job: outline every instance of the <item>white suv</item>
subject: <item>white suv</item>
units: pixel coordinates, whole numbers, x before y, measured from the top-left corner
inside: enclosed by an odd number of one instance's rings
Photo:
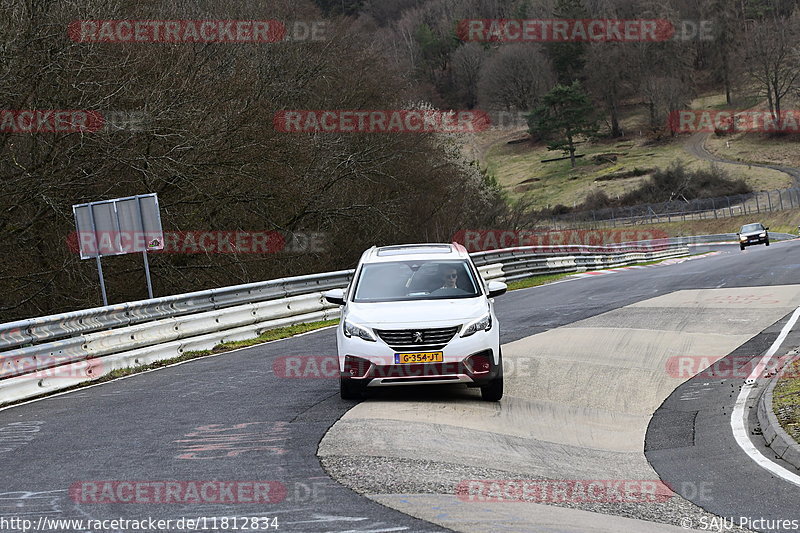
[[[334,289],[325,293],[326,301],[343,306],[337,336],[341,398],[358,399],[367,387],[406,385],[461,383],[480,388],[483,400],[499,401],[503,394],[503,376],[498,327],[491,299],[506,292],[506,284],[499,282],[484,282],[463,245],[455,244],[416,244],[371,248],[362,255],[351,283],[346,289]]]

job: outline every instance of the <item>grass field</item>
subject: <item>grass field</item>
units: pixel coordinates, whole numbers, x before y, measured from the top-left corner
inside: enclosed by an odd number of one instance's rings
[[[584,201],[587,194],[594,191],[602,191],[613,198],[639,186],[648,174],[626,177],[616,176],[636,170],[648,172],[657,167],[663,168],[675,161],[683,161],[689,169],[707,168],[711,163],[697,159],[683,148],[688,135],[681,135],[654,144],[640,134],[646,123],[646,115],[642,107],[630,106],[625,109],[621,123],[624,131],[630,134],[627,138],[580,144],[577,153],[584,155],[573,170],[569,160],[542,163],[541,160],[563,156],[560,151],[550,151],[542,144],[520,143],[508,144],[508,140],[524,138],[525,129],[509,130],[492,130],[478,134],[469,153],[487,169],[507,191],[511,199],[526,198],[535,209],[561,204],[571,207]],[[711,152],[730,159],[755,162],[771,162],[787,165],[800,166],[800,153],[796,139],[767,139],[753,134],[720,138],[710,136],[708,148]],[[786,188],[792,185],[792,179],[782,172],[755,167],[719,164],[731,177],[744,179],[755,191]],[[691,106],[696,109],[722,109],[727,107],[723,94],[709,94],[696,99]],[[745,96],[730,108],[746,109],[759,103],[756,96]],[[592,161],[592,155],[616,153],[617,161],[597,164]],[[726,148],[726,140],[731,142],[731,149]]]
[[[800,378],[800,360],[795,360],[786,372],[786,376],[779,379],[773,392],[773,409],[781,425],[785,431],[797,441],[800,442]]]
[[[586,154],[583,158],[577,160],[576,168],[572,169],[569,160],[541,163],[541,160],[561,156],[560,152],[553,152],[540,145],[497,143],[486,152],[486,168],[508,192],[513,199],[524,196],[532,201],[532,205],[538,208],[562,204],[571,207],[583,201],[589,192],[601,191],[613,198],[639,186],[651,170],[657,167],[663,168],[675,161],[683,161],[689,169],[709,168],[711,163],[695,159],[682,148],[685,137],[677,137],[674,141],[658,145],[649,144],[643,139],[623,141],[619,140],[580,145],[579,154]],[[782,172],[767,169],[724,164],[718,164],[734,178],[742,178],[756,190],[785,188],[791,185],[791,178]],[[591,159],[593,155],[615,153],[618,161],[611,163],[595,164]],[[635,169],[646,171],[643,176],[612,179],[614,175]]]
[[[800,168],[800,135],[788,135],[781,137],[772,137],[764,134],[754,133],[740,133],[732,135],[719,137],[711,135],[706,143],[707,150],[720,157],[733,160],[766,164],[775,164]]]
[[[775,164],[796,167],[800,167],[800,135],[793,135],[775,136],[752,132],[743,132],[735,134],[719,137],[715,135],[710,136],[706,144],[708,150],[718,156],[733,160],[766,164]],[[789,95],[782,101],[782,109],[797,109],[800,104],[800,99]],[[735,107],[739,109],[746,109],[753,106],[757,109],[766,110],[767,106],[763,102],[756,106],[754,102],[751,106],[744,105]]]

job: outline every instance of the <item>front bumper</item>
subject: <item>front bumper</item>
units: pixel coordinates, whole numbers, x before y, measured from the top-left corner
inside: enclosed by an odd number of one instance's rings
[[[393,365],[382,365],[372,364],[364,377],[354,377],[344,372],[340,373],[342,378],[362,383],[366,387],[431,384],[464,383],[470,386],[479,386],[484,385],[502,374],[501,365],[493,362],[494,351],[490,349],[468,356],[459,362],[441,363],[429,363]],[[466,360],[475,355],[485,356],[490,362],[490,368],[488,372],[473,372]]]
[[[344,336],[341,327],[337,328],[337,338],[339,350],[339,368],[342,379],[360,383],[366,387],[431,384],[462,383],[472,386],[480,386],[502,375],[502,364],[499,351],[499,332],[496,326],[490,330],[479,332],[463,338],[456,335],[449,343],[439,350],[415,349],[396,351],[379,339],[375,342],[368,342],[358,338]],[[395,364],[394,354],[399,353],[409,353],[419,351],[442,351],[444,362],[430,363]],[[356,377],[345,371],[345,360],[347,356],[355,357],[366,361],[366,373],[359,371]],[[489,372],[474,372],[467,360],[474,356],[484,356],[489,363]]]
[[[757,237],[748,237],[747,240],[740,240],[740,245],[745,246],[761,244],[765,244],[769,237],[761,237],[755,236]]]

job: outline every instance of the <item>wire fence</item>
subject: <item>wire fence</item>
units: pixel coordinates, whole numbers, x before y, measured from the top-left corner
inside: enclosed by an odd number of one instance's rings
[[[690,200],[680,199],[662,203],[648,204],[570,213],[553,217],[551,221],[554,228],[586,228],[611,227],[693,220],[726,218],[745,215],[755,215],[777,211],[800,208],[800,187],[787,189],[756,192],[747,194],[712,198],[705,198]]]

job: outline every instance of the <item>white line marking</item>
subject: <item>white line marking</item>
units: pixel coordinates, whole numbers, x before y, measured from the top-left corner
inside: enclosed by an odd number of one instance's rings
[[[800,307],[798,307],[784,326],[779,335],[745,381],[737,398],[731,417],[731,426],[735,440],[742,450],[756,463],[773,474],[800,487],[800,476],[776,464],[761,453],[751,441],[747,432],[746,425],[747,410],[745,408],[749,396],[756,379],[760,376],[769,360],[777,351],[800,316]]]

